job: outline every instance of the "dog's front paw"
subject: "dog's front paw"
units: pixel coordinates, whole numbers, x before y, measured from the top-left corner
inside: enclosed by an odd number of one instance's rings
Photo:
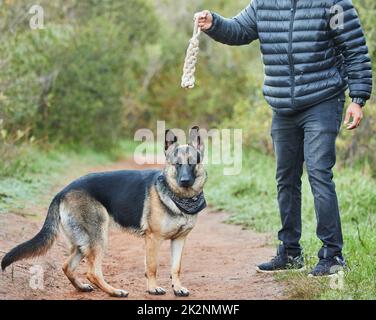
[[[189,292],[188,289],[187,289],[183,287],[179,287],[177,288],[173,288],[173,289],[175,296],[180,297],[185,297],[189,296]]]
[[[165,288],[164,290],[162,287],[156,287],[154,288],[148,289],[147,292],[151,295],[162,295],[166,294]]]
[[[120,297],[118,298],[122,297],[123,298],[128,297],[128,293],[129,294],[127,291],[119,289],[117,289],[113,291],[110,295],[113,297]]]

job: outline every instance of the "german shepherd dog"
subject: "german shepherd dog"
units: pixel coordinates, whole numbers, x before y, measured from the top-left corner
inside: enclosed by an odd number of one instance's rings
[[[95,286],[114,297],[128,297],[128,291],[114,288],[105,281],[102,272],[102,261],[107,243],[109,222],[113,221],[124,229],[137,233],[145,238],[146,256],[145,263],[147,283],[147,292],[152,295],[162,295],[167,292],[157,285],[156,277],[158,252],[162,240],[171,240],[171,275],[173,292],[177,296],[189,296],[189,291],[180,283],[181,259],[186,237],[195,225],[198,213],[206,206],[203,190],[207,175],[202,163],[204,148],[198,127],[193,127],[190,131],[188,144],[179,145],[175,134],[170,130],[166,130],[165,139],[165,148],[166,164],[163,170],[127,170],[89,174],[74,181],[57,194],[51,202],[45,222],[39,233],[32,239],[15,247],[2,258],[1,266],[3,270],[15,261],[44,254],[52,245],[58,233],[60,226],[69,241],[71,254],[63,266],[63,271],[75,288],[83,292],[93,291],[93,285],[83,283],[77,278],[75,271],[80,262],[85,258],[88,264],[87,279]]]

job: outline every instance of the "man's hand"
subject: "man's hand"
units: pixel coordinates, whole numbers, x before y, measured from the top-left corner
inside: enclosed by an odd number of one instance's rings
[[[347,109],[345,118],[344,123],[347,127],[345,129],[352,130],[358,127],[363,117],[363,114],[362,107],[356,103],[351,103]],[[352,118],[351,124],[350,122],[350,118]]]
[[[195,14],[195,18],[198,17],[198,27],[202,30],[204,31],[209,29],[210,28],[211,28],[213,21],[213,17],[209,10],[205,10]]]

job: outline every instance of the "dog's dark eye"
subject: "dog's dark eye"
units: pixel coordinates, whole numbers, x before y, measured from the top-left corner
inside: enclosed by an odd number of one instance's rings
[[[199,163],[199,158],[192,158],[188,160],[188,164],[191,166],[194,166]]]
[[[201,159],[200,158],[200,154],[198,153],[193,155],[188,159],[188,163],[191,167],[192,166],[199,164]]]

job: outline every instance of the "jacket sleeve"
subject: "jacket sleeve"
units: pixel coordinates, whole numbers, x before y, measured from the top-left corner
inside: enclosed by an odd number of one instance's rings
[[[361,97],[359,98],[369,99],[372,91],[372,68],[365,37],[360,22],[358,15],[353,5],[351,0],[337,0],[336,3],[339,9],[343,10],[343,24],[339,24],[334,28],[334,42],[340,50],[344,58],[345,69],[347,74],[351,98]]]
[[[258,38],[257,26],[256,19],[256,0],[253,0],[249,5],[236,16],[232,18],[228,19],[223,17],[216,13],[212,13],[213,17],[213,23],[210,29],[206,30],[205,33],[215,40],[222,43],[230,45],[243,45],[248,44]]]

